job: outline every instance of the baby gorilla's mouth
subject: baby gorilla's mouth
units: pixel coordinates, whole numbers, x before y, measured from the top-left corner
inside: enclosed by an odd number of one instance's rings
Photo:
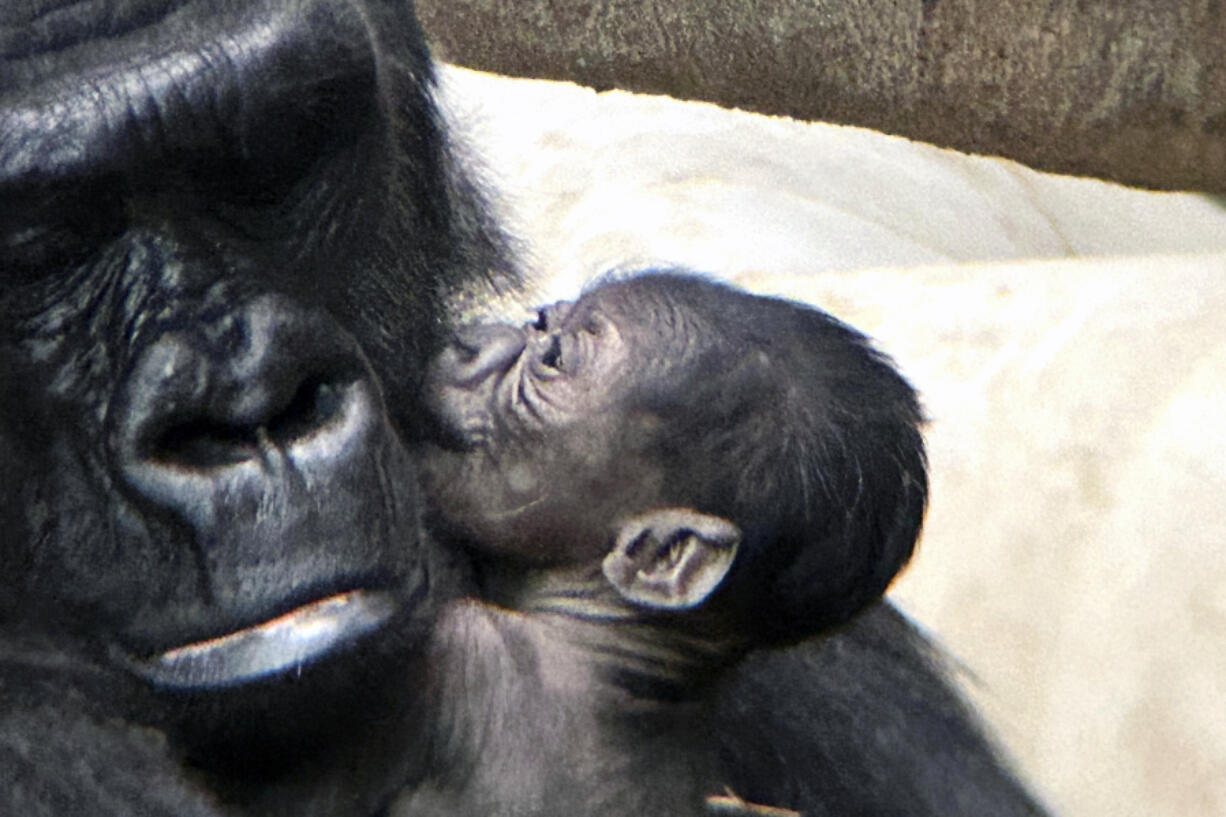
[[[233,686],[293,669],[299,669],[337,648],[377,629],[391,618],[397,606],[390,591],[354,590],[316,600],[262,623],[223,635],[179,646],[148,658],[132,661],[133,669],[142,677],[159,686],[186,690]]]

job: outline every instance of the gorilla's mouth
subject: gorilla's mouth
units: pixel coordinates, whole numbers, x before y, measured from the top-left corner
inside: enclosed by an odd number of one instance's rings
[[[336,649],[379,628],[392,617],[398,606],[389,591],[353,590],[318,599],[260,624],[208,639],[183,645],[133,663],[135,671],[146,680],[163,687],[184,690],[213,688],[237,685],[290,671],[296,671]]]

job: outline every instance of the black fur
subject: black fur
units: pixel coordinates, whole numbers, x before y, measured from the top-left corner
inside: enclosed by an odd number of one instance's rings
[[[729,786],[747,801],[792,806],[810,817],[865,815],[1038,817],[1046,812],[1006,766],[972,710],[957,692],[947,661],[885,600],[826,635],[785,648],[755,652],[721,679],[715,698],[723,769]]]

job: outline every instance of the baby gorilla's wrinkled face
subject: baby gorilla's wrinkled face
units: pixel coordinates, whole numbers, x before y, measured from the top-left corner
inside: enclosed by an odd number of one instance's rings
[[[604,554],[613,524],[623,516],[649,506],[660,493],[662,474],[643,449],[656,419],[635,405],[636,386],[662,383],[685,356],[685,335],[674,308],[658,298],[639,298],[630,282],[594,289],[574,304],[559,303],[539,311],[537,320],[519,327],[505,324],[467,327],[431,364],[426,387],[429,404],[449,443],[428,448],[423,459],[427,494],[440,521],[484,548],[546,562],[582,562]]]

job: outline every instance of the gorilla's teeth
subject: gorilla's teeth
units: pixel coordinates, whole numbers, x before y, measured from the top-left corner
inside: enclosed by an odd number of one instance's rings
[[[377,628],[391,617],[396,605],[388,592],[356,590],[318,600],[258,625],[222,636],[178,647],[151,658],[135,662],[137,672],[148,680],[162,686],[185,689],[229,686],[301,667],[340,645]]]

